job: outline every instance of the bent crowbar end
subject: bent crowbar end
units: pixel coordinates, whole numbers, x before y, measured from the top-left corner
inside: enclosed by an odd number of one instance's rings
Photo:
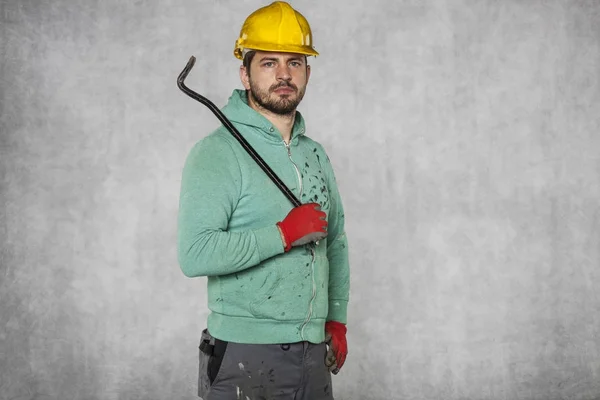
[[[193,55],[192,55],[189,60],[185,67],[178,77],[177,82],[178,87],[182,90],[185,86],[183,83],[190,71],[193,67],[195,63],[196,59]]]

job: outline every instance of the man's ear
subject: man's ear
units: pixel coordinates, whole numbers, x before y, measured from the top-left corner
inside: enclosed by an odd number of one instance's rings
[[[306,82],[307,83],[308,83],[310,76],[311,70],[310,65],[307,64]]]
[[[239,74],[240,74],[240,78],[241,82],[246,90],[248,90],[250,89],[249,78],[246,68],[243,64],[242,66],[241,64]]]

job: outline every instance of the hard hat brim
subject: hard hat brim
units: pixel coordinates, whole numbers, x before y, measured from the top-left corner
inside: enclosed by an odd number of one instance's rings
[[[307,56],[319,56],[319,53],[313,48],[309,46],[295,45],[280,45],[269,43],[246,43],[246,44],[237,46],[234,50],[234,54],[238,59],[243,60],[243,50],[253,50],[271,52],[277,52],[290,53],[303,54]]]

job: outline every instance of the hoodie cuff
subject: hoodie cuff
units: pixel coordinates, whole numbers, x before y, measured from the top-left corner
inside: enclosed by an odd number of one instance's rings
[[[348,300],[342,300],[330,299],[329,302],[329,309],[327,319],[327,321],[335,321],[339,322],[343,324],[347,324],[347,310]]]
[[[280,232],[276,224],[272,224],[274,225],[259,229],[254,232],[257,244],[259,256],[259,261],[262,261],[279,254],[284,253],[284,247]]]

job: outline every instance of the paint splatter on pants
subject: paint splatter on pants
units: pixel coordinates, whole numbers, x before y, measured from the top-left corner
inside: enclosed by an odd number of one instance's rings
[[[325,365],[326,343],[316,344],[305,342],[275,345],[241,344],[237,343],[216,341],[213,354],[209,355],[200,350],[199,362],[198,396],[205,400],[333,400],[331,374]],[[211,337],[213,344],[214,340],[205,329],[203,338]]]

